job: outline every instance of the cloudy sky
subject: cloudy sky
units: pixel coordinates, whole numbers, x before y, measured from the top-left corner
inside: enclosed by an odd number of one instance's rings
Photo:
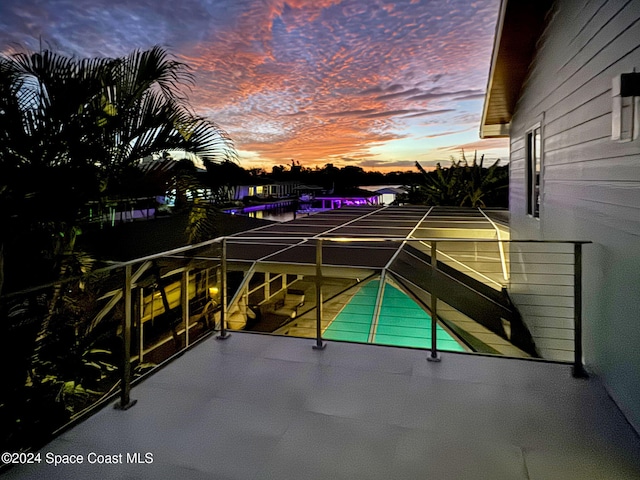
[[[61,52],[81,56],[116,56],[160,43],[193,68],[197,83],[189,98],[195,110],[220,124],[234,140],[244,168],[263,167],[289,163],[294,159],[307,167],[332,163],[337,166],[353,165],[386,171],[412,169],[416,159],[426,167],[459,155],[460,150],[483,153],[489,158],[508,159],[507,143],[504,139],[479,140],[478,131],[488,73],[499,0],[1,0],[0,5],[0,52],[9,53],[16,44],[38,49],[40,38]]]

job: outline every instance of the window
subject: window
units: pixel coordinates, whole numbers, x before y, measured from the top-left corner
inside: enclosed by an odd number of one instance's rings
[[[535,218],[539,218],[540,214],[540,204],[541,158],[541,130],[539,125],[527,133],[527,214]]]

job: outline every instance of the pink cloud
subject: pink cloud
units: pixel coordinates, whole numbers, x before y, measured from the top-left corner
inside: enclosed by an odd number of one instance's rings
[[[447,130],[463,128],[479,120],[478,102],[455,102],[482,97],[485,87],[499,0],[430,2],[415,0],[229,0],[185,0],[170,3],[166,0],[81,0],[69,1],[4,0],[0,20],[0,51],[9,40],[49,32],[71,50],[113,55],[158,43],[171,46],[178,58],[193,67],[197,82],[190,95],[192,106],[224,127],[240,149],[267,163],[295,159],[311,165],[343,158],[395,162],[391,157],[371,157],[373,148],[429,132],[420,117],[430,117],[441,125],[452,121]],[[418,130],[409,135],[408,127]]]

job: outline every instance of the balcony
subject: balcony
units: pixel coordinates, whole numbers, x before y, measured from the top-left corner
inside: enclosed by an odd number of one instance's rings
[[[105,268],[90,275],[3,297],[1,307],[10,328],[4,338],[5,388],[0,399],[3,449],[13,451],[41,448],[38,464],[18,466],[6,472],[6,478],[323,478],[329,475],[338,478],[639,478],[640,441],[596,377],[583,379],[581,322],[581,242],[509,241],[492,222],[462,219],[452,232],[452,219],[425,209],[340,210],[183,248]],[[82,455],[83,464],[48,465],[55,455]],[[519,303],[526,318],[524,323],[505,290]],[[463,223],[472,224],[473,239],[464,236]],[[36,453],[15,456],[15,460],[35,458]],[[255,334],[231,329],[262,331],[273,335]]]
[[[234,479],[416,479],[421,478],[514,480],[523,479],[634,479],[640,476],[640,441],[597,380],[574,379],[567,365],[443,352],[441,363],[427,362],[428,353],[421,350],[332,342],[323,350],[313,350],[311,340],[235,332],[224,342],[210,337],[133,388],[131,395],[138,403],[126,412],[107,406],[92,417],[59,436],[41,450],[42,464],[18,466],[2,476],[7,479],[129,478]],[[81,465],[45,465],[45,454],[85,456]],[[89,464],[89,454],[123,455],[123,464]],[[152,464],[127,463],[127,453],[152,454]]]

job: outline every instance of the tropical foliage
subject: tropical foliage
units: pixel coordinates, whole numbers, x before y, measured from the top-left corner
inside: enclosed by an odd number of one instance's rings
[[[79,265],[70,259],[83,220],[79,216],[80,207],[91,201],[100,203],[110,196],[118,195],[124,182],[141,158],[170,149],[183,149],[215,162],[237,159],[229,137],[215,123],[191,113],[184,92],[194,79],[186,65],[172,59],[164,49],[155,47],[145,51],[136,51],[123,58],[78,59],[47,51],[0,56],[0,209],[4,228],[0,243],[4,248],[5,259],[20,257],[19,267],[11,272],[28,271],[29,279],[43,281],[70,274]],[[48,277],[34,278],[36,271],[47,273]],[[29,264],[28,257],[38,263]]]
[[[87,398],[98,398],[107,393],[117,379],[116,364],[120,364],[118,329],[123,314],[115,307],[109,319],[90,327],[86,320],[97,316],[107,292],[119,289],[123,278],[107,279],[75,276],[91,271],[95,260],[77,249],[77,237],[86,227],[87,205],[100,205],[131,190],[131,179],[139,177],[138,163],[142,158],[177,149],[191,152],[210,162],[237,161],[233,143],[218,125],[191,112],[184,93],[194,79],[186,65],[172,59],[163,48],[156,47],[120,58],[79,59],[47,51],[0,55],[0,258],[0,406],[0,447],[14,450],[46,440],[47,435],[81,410]],[[7,295],[22,288],[50,282],[50,286],[18,295]]]
[[[416,161],[416,166],[422,175],[422,181],[411,193],[410,202],[438,206],[481,207],[507,207],[508,195],[508,168],[499,166],[500,159],[487,168],[483,167],[484,157],[483,154],[478,162],[477,152],[470,164],[466,158],[463,151],[459,161],[452,160],[451,167],[444,168],[438,163],[435,170],[428,172]]]

